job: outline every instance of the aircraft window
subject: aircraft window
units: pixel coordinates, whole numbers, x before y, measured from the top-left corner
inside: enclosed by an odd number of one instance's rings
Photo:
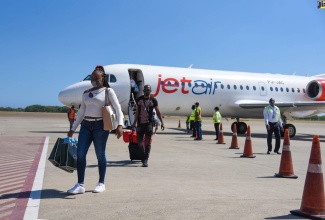
[[[305,93],[306,92],[304,88],[303,89],[303,93]]]
[[[227,88],[230,89],[230,85],[228,83]]]
[[[91,79],[91,75],[86,76],[83,80],[84,81],[92,80]]]
[[[117,80],[115,76],[116,75],[110,74],[110,83],[115,83]]]
[[[270,91],[273,91],[273,87],[270,87]]]
[[[294,92],[294,88],[292,88],[292,92]]]
[[[224,85],[222,83],[221,85],[221,89],[224,89]]]
[[[253,88],[254,92],[256,89],[256,87],[254,85]]]
[[[275,91],[278,92],[278,88],[276,87],[275,86]]]
[[[281,92],[283,92],[283,88],[282,87],[280,88]]]
[[[297,92],[300,93],[300,89],[298,88],[297,87]]]
[[[110,83],[113,83],[117,81],[116,77],[114,76],[116,75],[110,74]],[[91,79],[91,75],[89,75],[82,80],[84,81],[90,81]]]
[[[201,83],[201,87],[204,88],[204,83]]]
[[[249,86],[246,86],[246,90],[249,90]]]
[[[179,86],[178,82],[176,82],[174,83],[177,88]]]
[[[265,90],[264,86],[261,86],[261,90],[264,91]]]
[[[235,86],[234,84],[234,90],[238,89],[237,88],[236,84]]]
[[[240,89],[243,90],[243,86],[241,85],[240,84]]]
[[[171,86],[171,82],[169,80],[167,83],[168,86]]]
[[[286,91],[289,92],[289,90],[290,89],[286,88]]]

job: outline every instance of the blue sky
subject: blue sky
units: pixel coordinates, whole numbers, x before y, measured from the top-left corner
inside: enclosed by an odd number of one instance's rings
[[[1,0],[0,5],[0,72],[1,76],[0,99],[0,107],[25,107],[33,104],[62,106],[57,97],[60,90],[71,84],[82,80],[98,64],[106,65],[120,63],[127,63],[185,67],[193,63],[193,68],[275,73],[305,75],[313,75],[325,73],[324,59],[325,43],[325,10],[317,9],[317,0],[298,1],[290,0],[263,1],[259,0],[239,1],[211,0],[166,0],[162,1],[148,0],[95,0],[33,0],[23,1],[13,0],[9,1]]]

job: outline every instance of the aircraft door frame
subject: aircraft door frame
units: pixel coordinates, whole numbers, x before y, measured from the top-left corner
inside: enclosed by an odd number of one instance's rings
[[[267,91],[266,86],[264,82],[258,82],[259,88],[259,92],[261,96],[266,96],[267,95]]]

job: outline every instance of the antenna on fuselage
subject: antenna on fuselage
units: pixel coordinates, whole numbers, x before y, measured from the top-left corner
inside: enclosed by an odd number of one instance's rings
[[[187,68],[192,68],[193,64],[192,64]]]

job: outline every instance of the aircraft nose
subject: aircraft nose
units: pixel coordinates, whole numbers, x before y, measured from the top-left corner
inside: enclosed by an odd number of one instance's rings
[[[67,106],[69,106],[73,104],[74,100],[75,100],[77,95],[75,89],[70,86],[68,87],[67,87],[61,91],[59,93],[58,98],[61,103]]]

